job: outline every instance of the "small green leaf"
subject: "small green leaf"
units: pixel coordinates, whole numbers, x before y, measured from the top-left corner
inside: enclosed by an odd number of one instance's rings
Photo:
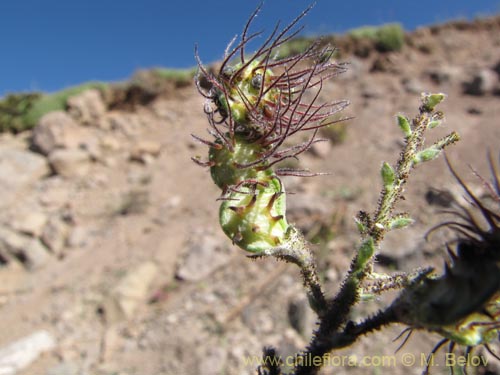
[[[439,120],[434,120],[429,122],[428,127],[429,129],[433,129],[439,126],[442,122]]]
[[[358,230],[361,234],[366,233],[367,229],[367,228],[364,223],[356,218],[355,219],[355,223],[357,227]]]
[[[444,120],[444,116],[443,112],[439,111],[437,111],[437,112],[433,114],[431,120],[428,125],[427,127],[430,129],[432,129],[442,124],[443,118]]]
[[[419,152],[415,155],[414,160],[415,164],[428,161],[433,160],[437,158],[441,152],[442,151],[431,146],[430,148],[424,150]]]
[[[368,237],[361,245],[359,249],[358,250],[357,259],[357,263],[356,265],[358,270],[363,270],[368,262],[374,254],[375,252],[375,245],[372,237]]]
[[[384,162],[381,169],[381,174],[385,190],[391,190],[393,186],[396,177],[393,168],[386,162]]]
[[[422,100],[423,106],[425,111],[430,112],[432,112],[436,106],[440,103],[445,99],[446,95],[442,93],[437,93],[433,94],[423,94]]]
[[[403,132],[406,137],[410,136],[412,133],[410,125],[408,118],[402,115],[398,115],[397,118],[398,124],[400,128]]]
[[[393,229],[401,229],[406,227],[414,222],[414,220],[407,216],[398,216],[391,219],[388,224],[387,227],[392,230]]]

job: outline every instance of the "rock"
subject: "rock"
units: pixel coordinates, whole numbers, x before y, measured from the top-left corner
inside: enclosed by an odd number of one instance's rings
[[[56,217],[52,217],[44,227],[43,232],[41,236],[41,240],[54,254],[61,255],[63,249],[66,243],[69,231],[69,227],[65,222],[60,219]]]
[[[44,352],[55,349],[56,341],[54,338],[48,331],[40,330],[30,335],[20,339],[0,349],[0,374],[5,375],[13,375],[30,365],[34,361]]]
[[[398,66],[394,59],[391,55],[379,55],[379,56],[375,58],[371,67],[370,72],[395,73],[399,72]]]
[[[289,303],[288,310],[288,316],[291,326],[300,334],[305,338],[308,339],[312,332],[315,326],[316,320],[315,314],[309,305],[308,299],[304,297],[300,297],[293,300]]]
[[[124,278],[117,284],[103,304],[106,320],[109,323],[117,322],[126,319],[132,318],[138,306],[146,301],[150,285],[159,270],[153,262],[144,262],[128,271]]]
[[[229,261],[230,257],[217,239],[212,236],[204,236],[206,237],[193,240],[187,247],[187,251],[183,257],[182,257],[177,269],[176,277],[182,280],[191,281],[198,281],[205,278],[218,268],[225,264]]]
[[[39,237],[42,233],[44,227],[47,221],[47,216],[42,212],[33,210],[31,209],[25,208],[20,210],[16,210],[15,215],[9,222],[9,226],[13,229],[24,234],[30,235],[34,237]]]
[[[326,158],[331,151],[332,147],[332,145],[330,141],[323,141],[321,142],[317,142],[312,145],[310,149],[313,155],[314,155],[320,158]]]
[[[129,137],[132,137],[137,135],[142,127],[138,114],[118,112],[109,112],[106,116],[105,121],[102,121],[103,125],[101,126],[108,128],[112,130],[118,131]]]
[[[420,93],[425,91],[425,88],[421,81],[415,78],[409,77],[411,78],[403,78],[401,82],[406,92],[412,94],[420,94]]]
[[[0,288],[0,296],[7,298],[10,294],[14,294],[22,290],[26,290],[26,271],[22,264],[16,260],[9,260],[7,264],[0,263],[0,281],[1,279]],[[0,254],[3,258],[5,256],[0,250]],[[0,308],[2,304],[0,301]],[[4,258],[6,260],[8,258]]]
[[[67,238],[67,246],[71,247],[72,248],[76,248],[83,247],[88,244],[90,235],[89,231],[87,228],[80,226],[76,226],[71,229],[71,230]]]
[[[83,177],[88,173],[90,165],[90,159],[88,153],[82,150],[76,149],[62,149],[51,152],[49,159],[50,164],[56,173],[66,178],[79,177]]]
[[[68,111],[70,115],[84,125],[91,125],[96,124],[99,119],[103,116],[106,111],[106,107],[103,101],[100,91],[96,89],[89,89],[78,95],[70,97],[67,101]]]
[[[57,175],[54,175],[41,181],[37,185],[37,193],[39,202],[43,207],[47,207],[53,211],[55,211],[65,206],[71,199],[70,197],[71,193],[69,187],[69,182],[62,177]]]
[[[465,93],[470,95],[481,96],[492,93],[498,83],[498,79],[497,75],[494,71],[487,69],[482,69],[473,74],[471,79],[463,84],[464,92]]]
[[[383,88],[378,85],[374,83],[363,83],[360,88],[362,97],[368,99],[379,99],[384,97],[385,93]]]
[[[446,65],[436,64],[436,67],[431,68],[426,70],[424,74],[428,76],[435,84],[441,85],[451,83],[457,81],[462,75],[462,71],[459,67]]]
[[[14,201],[15,197],[25,189],[39,179],[49,174],[50,170],[46,160],[41,156],[35,153],[29,151],[14,149],[0,149],[0,189],[2,192],[2,198],[0,201],[0,206],[3,206]]]
[[[45,155],[47,155],[56,148],[77,148],[81,141],[78,124],[64,111],[53,111],[43,116],[36,127],[34,128],[32,141],[35,148]]]
[[[0,253],[6,253],[10,254],[19,260],[29,268],[34,269],[38,268],[44,265],[50,257],[46,249],[39,240],[27,235],[20,234],[4,228],[0,228]]]
[[[140,162],[146,164],[150,162],[160,154],[161,150],[161,145],[159,142],[151,141],[138,141],[134,146],[130,154],[130,160]]]
[[[113,151],[119,151],[122,147],[120,143],[117,138],[110,135],[106,135],[101,138],[101,147],[106,150]]]

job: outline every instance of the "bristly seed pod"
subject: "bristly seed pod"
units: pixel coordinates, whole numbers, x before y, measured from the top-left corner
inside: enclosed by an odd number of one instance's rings
[[[451,228],[459,235],[456,241],[456,253],[448,247],[452,264],[445,263],[445,273],[437,278],[423,275],[404,291],[391,307],[400,321],[416,329],[426,329],[441,334],[444,338],[434,349],[431,355],[447,342],[450,342],[450,352],[456,344],[466,346],[469,353],[475,346],[483,345],[490,352],[489,344],[500,338],[500,175],[490,155],[489,161],[492,173],[492,184],[483,180],[489,191],[493,206],[488,206],[485,202],[474,195],[449,164],[451,172],[470,198],[474,209],[478,210],[488,227],[481,225],[471,209],[459,205],[459,210],[453,213],[458,219],[445,222],[435,227],[431,231],[444,227]]]
[[[261,32],[249,34],[251,23],[261,9],[260,5],[251,16],[244,28],[240,40],[233,49],[234,39],[228,46],[218,74],[213,75],[204,68],[196,50],[195,55],[198,62],[199,72],[195,80],[199,91],[207,100],[205,107],[213,140],[206,140],[193,136],[197,140],[209,146],[209,160],[205,163],[193,158],[198,164],[210,167],[212,179],[222,191],[220,214],[220,223],[224,231],[235,244],[248,251],[258,253],[285,243],[289,226],[285,217],[285,191],[279,177],[284,175],[307,176],[317,175],[308,171],[285,169],[272,169],[275,164],[285,159],[295,157],[307,150],[320,139],[315,139],[319,128],[341,121],[328,119],[333,115],[347,106],[348,101],[317,104],[324,79],[337,75],[346,69],[343,65],[331,61],[334,49],[330,47],[320,48],[321,41],[317,41],[298,55],[276,59],[278,49],[303,29],[296,24],[309,12],[311,6],[279,32],[279,22],[254,54],[248,57],[245,48],[249,42],[262,34]],[[302,131],[310,131],[311,135],[306,142],[282,149],[284,142],[291,136]],[[209,88],[202,88],[201,79],[208,83]],[[306,95],[311,90],[313,95]]]

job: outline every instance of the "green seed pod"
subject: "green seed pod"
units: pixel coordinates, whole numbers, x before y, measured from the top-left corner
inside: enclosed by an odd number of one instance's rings
[[[262,64],[260,60],[253,60],[249,64],[237,63],[230,67],[230,72],[240,72],[237,77],[222,75],[222,85],[224,85],[224,91],[219,91],[217,97],[218,106],[221,111],[226,114],[230,113],[235,124],[241,127],[235,131],[245,134],[256,133],[261,136],[265,130],[255,125],[261,125],[255,121],[255,116],[270,117],[269,112],[269,105],[274,106],[278,100],[279,94],[279,90],[275,88],[270,88],[264,91],[263,88],[269,86],[276,78],[271,69],[262,69]],[[249,115],[251,110],[252,116]]]
[[[231,186],[237,185],[244,181],[256,180],[267,175],[255,167],[249,168],[239,168],[238,165],[251,163],[259,159],[263,151],[263,147],[259,144],[246,142],[240,137],[236,137],[234,146],[232,150],[222,146],[221,142],[215,142],[222,147],[210,147],[209,152],[209,160],[211,164],[210,172],[213,180],[220,189],[224,190]],[[264,162],[260,165],[266,167]]]
[[[247,251],[259,253],[271,248],[278,246],[284,242],[288,226],[285,216],[286,210],[286,199],[282,185],[278,178],[273,176],[268,172],[268,178],[251,188],[242,188],[243,192],[233,192],[229,195],[229,199],[224,201],[220,207],[219,220],[222,228],[228,237],[232,239],[233,243]]]
[[[206,99],[204,110],[210,126],[209,132],[213,138],[209,141],[193,136],[197,141],[209,146],[209,160],[205,162],[193,157],[197,164],[210,167],[211,178],[222,191],[219,220],[223,230],[238,246],[250,252],[259,253],[285,243],[291,228],[285,218],[286,197],[279,176],[313,176],[317,174],[305,170],[286,168],[273,170],[274,165],[289,158],[294,158],[306,151],[316,142],[317,129],[338,122],[333,116],[348,105],[348,101],[336,101],[321,104],[316,102],[324,80],[345,70],[344,66],[331,60],[334,48],[324,47],[320,41],[315,42],[302,53],[276,60],[278,49],[298,32],[293,29],[309,9],[305,11],[280,32],[276,29],[253,55],[249,55],[245,49],[249,42],[259,33],[249,35],[250,24],[257,14],[260,6],[253,14],[245,26],[239,42],[231,50],[231,45],[226,49],[223,61],[217,75],[203,68],[196,49],[195,54],[199,69],[195,82],[199,91]],[[302,131],[310,133],[307,141],[292,146],[285,142],[290,136]]]

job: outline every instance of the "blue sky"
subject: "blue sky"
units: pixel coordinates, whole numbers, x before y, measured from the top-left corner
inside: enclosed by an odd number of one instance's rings
[[[193,46],[198,43],[202,60],[209,63],[220,58],[228,41],[236,34],[240,33],[244,23],[260,1],[254,0],[213,0],[209,1],[179,0],[3,0],[0,4],[0,97],[9,92],[36,90],[49,92],[90,80],[116,81],[125,79],[138,69],[158,66],[171,67],[194,67]],[[316,6],[304,20],[305,34],[323,34],[333,32],[340,32],[363,25],[375,25],[394,21],[401,22],[409,31],[419,26],[442,22],[446,20],[496,14],[500,13],[500,0],[378,0],[349,0],[340,2],[335,0],[317,0]],[[267,0],[255,24],[256,29],[270,30],[278,19],[288,22],[310,4],[311,0]]]

